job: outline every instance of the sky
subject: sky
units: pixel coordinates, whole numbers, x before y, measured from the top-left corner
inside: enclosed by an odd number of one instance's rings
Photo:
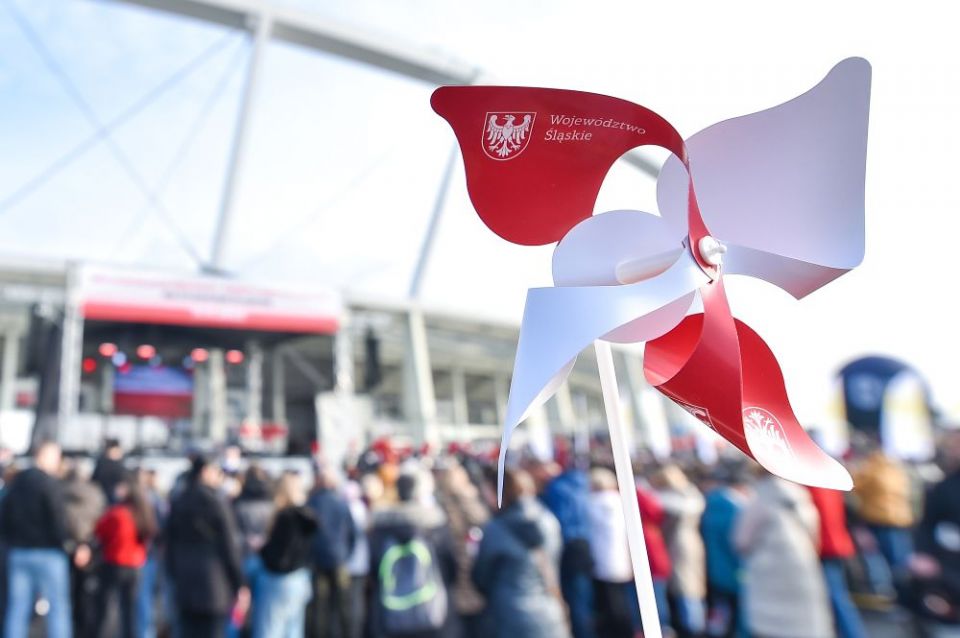
[[[913,363],[930,381],[937,405],[960,418],[960,347],[956,338],[952,282],[960,194],[954,187],[960,131],[960,45],[949,10],[932,1],[893,6],[862,2],[676,2],[539,0],[456,3],[439,0],[289,0],[285,4],[480,68],[493,82],[579,89],[623,97],[658,111],[686,136],[726,118],[774,106],[812,87],[842,58],[862,55],[874,69],[867,167],[867,248],[863,265],[800,302],[765,282],[729,278],[731,308],[769,342],[785,371],[789,393],[802,420],[820,419],[830,379],[843,363],[863,354],[885,354]],[[7,0],[0,12],[0,175],[0,257],[90,260],[186,270],[209,258],[249,51],[245,35],[108,0]],[[226,254],[225,269],[239,277],[310,282],[388,300],[405,299],[453,136],[427,104],[434,86],[291,46],[274,44],[267,49]],[[550,247],[526,248],[508,244],[487,231],[470,208],[459,161],[449,190],[423,290],[426,307],[518,323],[527,287],[550,285]],[[603,186],[596,211],[626,208],[656,212],[653,178],[617,165]],[[70,150],[77,156],[35,190],[21,188]],[[103,136],[97,129],[128,112],[152,90],[158,97]],[[24,33],[25,23],[60,70],[60,80]],[[179,72],[184,78],[164,89],[164,80]],[[84,106],[63,86],[65,76]]]

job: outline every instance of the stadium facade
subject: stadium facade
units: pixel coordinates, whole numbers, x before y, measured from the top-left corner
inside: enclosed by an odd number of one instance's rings
[[[385,435],[416,445],[498,439],[505,410],[518,330],[516,326],[427,311],[414,305],[341,298],[334,290],[262,286],[216,276],[113,269],[99,266],[18,261],[0,266],[0,443],[22,452],[34,441],[55,437],[70,451],[95,451],[105,437],[119,438],[130,448],[174,449],[237,442],[252,451],[306,453],[319,447],[337,455]],[[552,435],[586,436],[604,424],[596,361],[586,352],[556,396],[529,418],[519,438],[539,450],[549,447]],[[649,388],[643,383],[641,355],[631,350],[617,350],[617,365],[638,443],[648,434],[640,417]],[[122,290],[105,290],[104,280],[129,286]],[[283,300],[295,293],[302,303],[293,309]],[[185,289],[188,312],[175,312]],[[110,306],[111,293],[124,304]]]

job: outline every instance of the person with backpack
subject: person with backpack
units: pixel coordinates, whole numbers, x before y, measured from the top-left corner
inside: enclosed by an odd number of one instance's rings
[[[114,486],[114,493],[117,503],[108,509],[97,523],[94,532],[100,548],[103,560],[99,573],[99,586],[96,598],[96,627],[94,635],[98,637],[119,636],[130,638],[139,635],[137,612],[137,596],[142,568],[146,562],[148,546],[159,531],[154,513],[139,486],[129,480]],[[119,617],[119,631],[110,625],[109,619]]]
[[[263,567],[257,574],[254,589],[252,638],[295,638],[303,634],[306,607],[311,597],[310,566],[312,544],[318,525],[313,511],[304,506],[306,495],[300,477],[286,472],[280,479],[274,501],[276,510],[271,523],[268,536],[259,553]]]
[[[455,580],[456,564],[446,519],[439,507],[426,505],[417,496],[418,481],[414,474],[400,474],[396,483],[398,503],[375,512],[372,519],[370,535],[370,554],[373,573],[369,611],[370,633],[377,638],[449,638],[459,635],[459,627],[449,605],[449,590]]]
[[[338,478],[331,467],[316,467],[315,472],[315,487],[308,499],[307,505],[312,511],[318,524],[313,543],[313,597],[307,611],[306,635],[312,638],[343,638],[351,635],[349,596],[351,582],[347,561],[355,541],[355,527],[349,505],[338,489]]]
[[[570,638],[571,633],[561,592],[558,575],[562,539],[558,520],[535,498],[535,486],[529,474],[518,469],[505,469],[504,473],[502,507],[485,526],[472,573],[474,583],[487,600],[486,620],[487,636],[494,638]],[[488,479],[495,487],[497,478],[494,472]]]

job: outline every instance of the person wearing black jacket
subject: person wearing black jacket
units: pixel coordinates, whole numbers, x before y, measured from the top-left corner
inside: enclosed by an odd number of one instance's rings
[[[305,624],[305,611],[312,594],[309,568],[313,539],[318,527],[314,512],[303,506],[306,496],[300,477],[288,472],[280,478],[274,501],[276,509],[267,540],[259,552],[264,568],[258,573],[254,593],[254,611],[253,638],[295,638],[303,635]]]
[[[65,514],[66,509],[61,485],[54,475],[60,470],[61,450],[55,443],[43,443],[36,449],[34,466],[19,473],[5,492],[0,513],[0,534],[8,548],[7,590],[8,594],[4,635],[9,638],[27,637],[35,600],[40,597],[48,602],[47,635],[51,638],[68,638],[72,633],[68,556],[74,548],[69,536]],[[89,561],[89,548],[85,547],[75,555],[75,562],[84,564]]]
[[[232,513],[216,489],[221,479],[219,467],[208,458],[199,457],[194,460],[186,488],[172,504],[165,535],[167,568],[172,582],[181,635],[193,638],[215,638],[223,635],[229,615],[235,603],[244,604],[249,600],[249,592],[244,586],[241,563],[240,539]]]
[[[93,482],[100,486],[108,503],[113,505],[117,500],[116,490],[118,486],[131,478],[131,474],[123,463],[123,451],[117,439],[107,439],[102,455],[97,461],[92,477]]]
[[[915,531],[915,548],[917,553],[910,559],[910,569],[914,577],[914,587],[925,594],[917,596],[924,607],[923,611],[926,616],[938,617],[941,623],[951,625],[954,629],[960,625],[960,496],[960,431],[952,431],[946,434],[940,446],[948,473],[944,479],[929,490],[925,499],[922,517]]]

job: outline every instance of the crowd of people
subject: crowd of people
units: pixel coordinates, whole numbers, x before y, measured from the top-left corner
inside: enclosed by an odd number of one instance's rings
[[[162,491],[154,472],[125,457],[119,445],[110,441],[90,476],[52,442],[37,446],[31,463],[7,466],[0,491],[0,598],[4,637],[213,636],[372,638],[634,638],[642,632],[621,497],[615,475],[602,451],[589,459],[561,453],[555,462],[518,455],[502,476],[502,503],[497,507],[497,472],[491,456],[460,447],[442,454],[398,452],[385,443],[367,451],[346,469],[315,465],[310,477],[290,470],[271,477],[254,459],[245,465],[204,454],[193,455],[189,469]],[[943,438],[940,477],[927,481],[873,444],[848,460],[857,486],[852,494],[803,487],[778,479],[739,457],[707,467],[695,462],[638,463],[636,490],[661,622],[669,635],[774,638],[868,637],[861,614],[867,608],[920,631],[955,631],[960,624],[960,431]]]

